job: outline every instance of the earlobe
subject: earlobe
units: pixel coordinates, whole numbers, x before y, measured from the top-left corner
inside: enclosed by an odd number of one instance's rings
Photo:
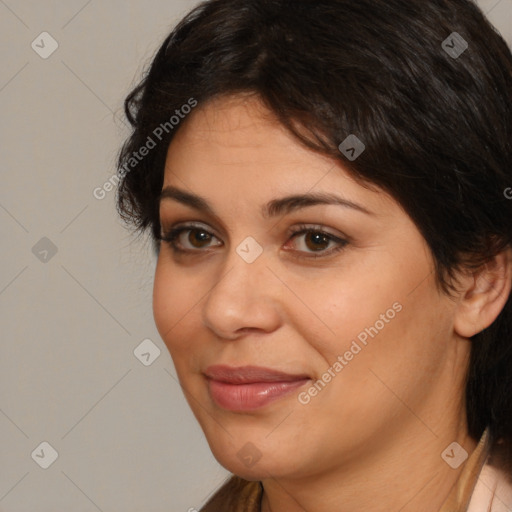
[[[454,330],[460,336],[469,338],[490,326],[499,315],[506,303],[512,289],[512,248],[507,248],[472,274],[465,277],[461,280],[463,287],[460,292],[461,296],[455,312],[454,323]]]

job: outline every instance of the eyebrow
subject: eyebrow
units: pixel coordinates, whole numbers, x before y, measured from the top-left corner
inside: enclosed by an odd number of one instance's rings
[[[263,206],[261,213],[264,218],[271,218],[281,215],[288,214],[300,209],[317,205],[336,205],[355,210],[370,215],[375,214],[359,204],[330,193],[307,193],[287,196],[282,198],[272,200]],[[161,192],[158,198],[158,205],[163,200],[174,200],[180,203],[212,216],[218,217],[211,205],[204,198],[172,186],[166,186]]]

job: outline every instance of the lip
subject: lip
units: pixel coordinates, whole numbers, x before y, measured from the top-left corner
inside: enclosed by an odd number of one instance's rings
[[[281,371],[263,367],[252,366],[234,367],[223,365],[209,366],[204,373],[208,383],[209,392],[212,399],[219,407],[232,411],[249,411],[258,409],[284,397],[311,380],[307,374],[291,374]]]

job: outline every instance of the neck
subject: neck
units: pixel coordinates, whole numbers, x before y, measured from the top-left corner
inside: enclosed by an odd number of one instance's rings
[[[382,432],[382,439],[386,439],[386,445],[370,449],[368,456],[347,467],[340,467],[319,475],[310,475],[307,479],[293,480],[284,478],[263,480],[262,512],[320,512],[329,509],[345,512],[359,512],[363,510],[374,512],[388,512],[393,509],[402,512],[438,512],[455,484],[465,464],[454,469],[441,458],[441,453],[455,440],[471,455],[478,442],[468,436],[464,414],[461,418],[457,423],[433,431],[415,417],[398,432]]]

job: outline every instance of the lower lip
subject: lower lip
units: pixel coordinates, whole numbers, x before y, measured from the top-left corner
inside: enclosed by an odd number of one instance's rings
[[[215,403],[222,408],[233,411],[249,411],[258,409],[287,395],[307,383],[311,379],[305,379],[287,382],[264,382],[245,384],[232,384],[208,379],[210,395]]]

